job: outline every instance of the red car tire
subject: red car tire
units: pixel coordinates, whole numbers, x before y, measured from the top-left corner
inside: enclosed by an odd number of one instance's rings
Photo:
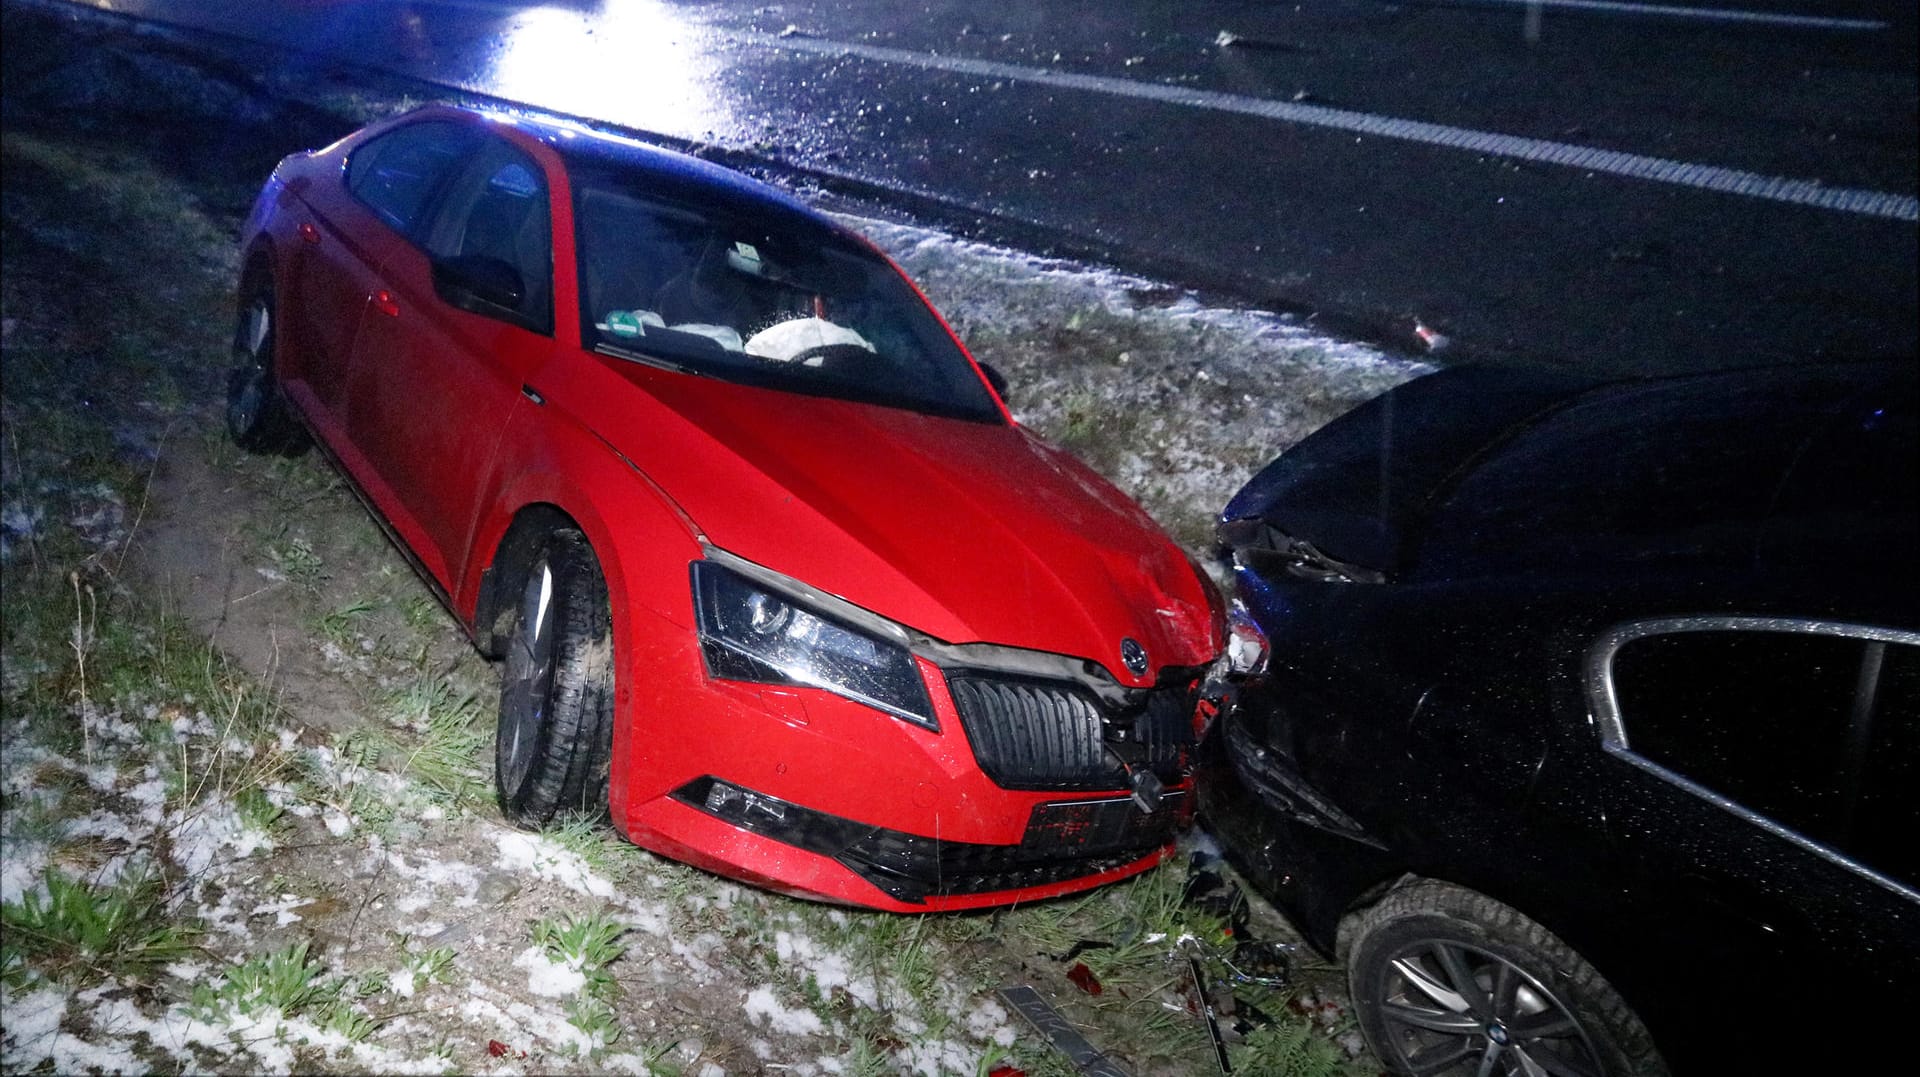
[[[585,538],[576,530],[560,530],[547,535],[533,560],[507,637],[496,747],[496,789],[504,814],[517,825],[534,829],[568,812],[606,816],[611,750],[614,680],[608,590],[599,565]]]
[[[271,278],[264,275],[250,279],[240,301],[233,347],[235,364],[228,381],[227,420],[229,432],[234,443],[248,452],[290,455],[305,447],[304,433],[281,395],[274,363],[276,322],[274,289]]]

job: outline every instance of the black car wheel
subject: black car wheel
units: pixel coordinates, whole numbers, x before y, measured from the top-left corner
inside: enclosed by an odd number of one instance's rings
[[[507,639],[496,744],[496,788],[503,813],[518,826],[538,827],[563,812],[606,813],[611,744],[614,678],[608,595],[604,579],[585,537],[573,530],[550,533],[533,560]]]
[[[1394,891],[1358,919],[1348,957],[1349,985],[1365,1037],[1382,1062],[1396,1073],[1606,1077],[1666,1074],[1666,1068],[1641,1022],[1593,967],[1544,927],[1497,901],[1452,885],[1421,881]]]
[[[274,362],[275,306],[272,281],[260,278],[249,285],[241,304],[233,345],[235,364],[228,381],[227,422],[231,439],[242,448],[255,453],[293,453],[304,446],[304,434],[280,394]]]

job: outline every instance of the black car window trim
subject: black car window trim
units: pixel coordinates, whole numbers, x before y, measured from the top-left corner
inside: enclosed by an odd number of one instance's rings
[[[1692,632],[1725,631],[1777,632],[1856,639],[1864,643],[1896,644],[1920,647],[1920,632],[1831,620],[1716,615],[1649,619],[1621,624],[1598,637],[1588,650],[1583,679],[1603,751],[1733,815],[1762,830],[1875,883],[1911,901],[1920,902],[1919,891],[1826,844],[1810,838],[1632,750],[1613,679],[1613,660],[1618,651],[1628,643],[1652,636]]]

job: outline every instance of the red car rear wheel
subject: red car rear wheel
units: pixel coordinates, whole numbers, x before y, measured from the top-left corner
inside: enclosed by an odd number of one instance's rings
[[[273,285],[269,278],[256,278],[249,283],[240,306],[233,347],[235,366],[228,378],[227,420],[230,436],[237,445],[250,452],[287,455],[305,447],[303,432],[281,395],[275,367],[275,301]]]

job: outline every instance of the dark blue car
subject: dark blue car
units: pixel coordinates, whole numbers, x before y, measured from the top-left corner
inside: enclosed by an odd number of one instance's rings
[[[1218,532],[1238,582],[1234,653],[1244,673],[1235,702],[1204,745],[1200,813],[1235,862],[1323,952],[1344,960],[1359,1021],[1374,1051],[1395,1073],[1866,1073],[1869,1059],[1900,1057],[1920,993],[1920,444],[1916,434],[1916,363],[1816,365],[1609,384],[1514,370],[1461,367],[1409,382],[1321,429],[1258,474],[1227,506]]]

